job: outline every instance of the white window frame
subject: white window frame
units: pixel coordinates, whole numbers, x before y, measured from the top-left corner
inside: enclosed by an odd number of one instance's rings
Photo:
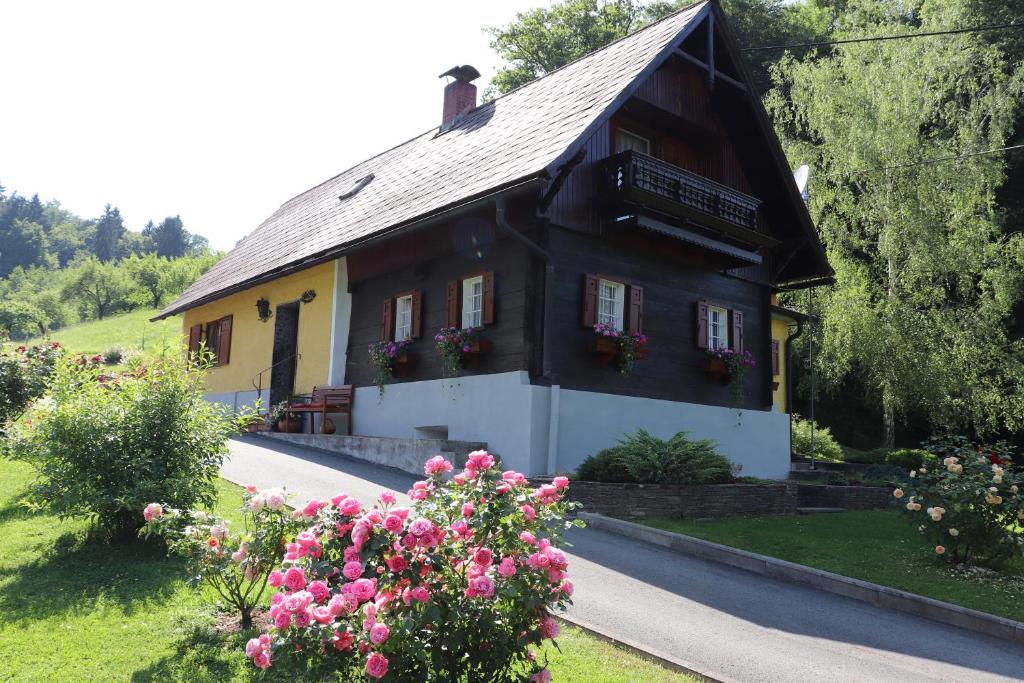
[[[650,139],[624,128],[620,128],[616,130],[615,143],[615,149],[616,153],[628,151],[635,151],[646,155],[650,155],[651,143]],[[628,146],[623,144],[627,139],[631,140],[634,144],[639,143],[640,150],[633,146]]]
[[[604,279],[598,279],[598,297],[597,322],[613,326],[616,330],[624,331],[625,327],[624,313],[625,309],[625,296],[626,284],[617,281]],[[610,288],[612,296],[606,296],[606,288]]]
[[[482,327],[483,299],[483,275],[473,276],[462,281],[462,329]]]
[[[413,295],[409,294],[404,296],[397,297],[395,305],[395,334],[394,332],[395,341],[404,341],[412,338]]]
[[[708,348],[712,350],[716,350],[729,348],[729,317],[728,310],[719,306],[709,305],[708,310],[707,330],[708,336]]]

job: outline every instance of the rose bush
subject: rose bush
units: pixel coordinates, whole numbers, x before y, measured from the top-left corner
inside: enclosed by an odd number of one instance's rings
[[[301,518],[294,518],[287,504],[284,489],[257,490],[255,486],[248,486],[241,509],[244,529],[232,533],[228,521],[199,510],[180,510],[154,502],[144,507],[143,516],[146,523],[139,533],[147,538],[154,535],[164,538],[170,552],[187,559],[189,580],[195,586],[206,585],[211,587],[240,614],[242,629],[251,627],[253,610],[259,603],[267,587],[268,576],[280,563],[286,551],[286,542],[305,525]]]
[[[280,590],[272,596],[270,632],[248,641],[246,652],[258,668],[291,667],[320,676],[334,671],[352,680],[367,678],[391,681],[547,681],[550,676],[529,648],[558,635],[559,627],[552,614],[568,605],[573,590],[564,553],[556,547],[563,530],[573,524],[564,517],[573,505],[562,498],[569,481],[562,476],[534,490],[520,473],[500,470],[494,457],[482,451],[470,455],[465,471],[445,480],[453,465],[437,456],[426,463],[427,480],[417,482],[407,495],[414,501],[412,507],[397,506],[394,492],[384,491],[370,509],[342,493],[329,500],[311,501],[300,511],[309,526],[295,537],[279,570],[271,573],[268,582]]]
[[[1012,468],[1011,450],[1006,444],[978,445],[961,436],[931,438],[922,445],[929,455],[918,469],[910,470],[907,486],[895,489],[894,496],[901,504],[906,515],[919,524],[919,531],[928,538],[936,553],[952,562],[998,566],[1015,555],[1020,555],[1024,546],[1024,497],[1021,493],[1024,478]]]

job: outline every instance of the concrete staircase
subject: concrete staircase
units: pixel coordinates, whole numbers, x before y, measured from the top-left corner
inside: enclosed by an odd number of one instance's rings
[[[260,436],[343,455],[375,464],[396,468],[420,476],[424,475],[423,466],[428,459],[441,454],[460,468],[464,466],[470,452],[487,448],[486,442],[472,442],[443,439],[426,439],[356,436],[295,433],[261,432]]]

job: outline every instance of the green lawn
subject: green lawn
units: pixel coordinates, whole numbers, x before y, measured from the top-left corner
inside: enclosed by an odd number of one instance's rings
[[[54,517],[27,511],[22,504],[32,471],[25,465],[0,459],[0,681],[152,681],[213,682],[258,680],[242,648],[251,633],[220,637],[211,630],[215,610],[183,583],[179,562],[167,559],[161,548],[139,542],[121,547],[87,543],[85,523],[78,521],[61,522]],[[563,653],[547,648],[555,680],[607,683],[632,682],[652,683],[693,681],[573,628],[564,628],[559,641]],[[241,489],[221,480],[218,513],[232,518],[241,502]],[[272,675],[263,680],[291,680]]]
[[[148,321],[160,311],[153,309],[139,309],[132,312],[70,326],[51,332],[48,338],[33,338],[27,344],[37,344],[46,341],[59,341],[72,352],[90,354],[100,354],[109,349],[117,347],[152,354],[169,345],[178,345],[182,334],[180,317],[176,316],[159,322]]]
[[[938,560],[911,523],[892,511],[851,511],[831,514],[742,517],[705,521],[654,518],[643,521],[651,526],[700,538],[926,596],[1024,622],[1024,561],[1018,560],[999,575],[955,569]]]

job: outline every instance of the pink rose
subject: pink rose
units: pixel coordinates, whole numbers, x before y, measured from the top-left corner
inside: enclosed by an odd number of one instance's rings
[[[529,679],[529,683],[550,683],[551,679],[551,675],[550,671],[545,668],[532,675]]]
[[[508,578],[512,576],[516,573],[515,560],[511,557],[504,557],[501,561],[497,569],[498,573],[502,575],[503,577]]]
[[[327,624],[333,621],[334,617],[330,610],[327,606],[317,606],[312,611],[312,618],[318,623],[323,624]]]
[[[427,461],[424,467],[425,474],[428,476],[433,476],[444,473],[449,472],[453,469],[453,465],[449,462],[439,455],[432,458]]]
[[[403,520],[398,515],[390,514],[384,519],[383,525],[386,530],[392,533],[397,534],[401,533],[403,526]]]
[[[252,484],[247,484],[245,488],[248,493],[253,494],[251,493],[256,493],[258,489],[256,485]]]
[[[574,585],[571,580],[565,579],[562,583],[560,587],[561,592],[568,596],[572,596],[574,591]]]
[[[357,516],[361,511],[361,506],[358,500],[353,498],[347,498],[341,502],[341,503],[338,507],[341,513],[347,516]]]
[[[377,622],[370,628],[370,641],[376,645],[379,645],[386,641],[390,634],[389,628],[383,623]]]
[[[409,527],[409,532],[416,537],[420,537],[431,532],[434,526],[430,520],[423,518],[418,518],[411,523]]]
[[[363,564],[353,561],[344,563],[343,572],[342,572],[346,579],[353,581],[361,577],[363,573]]]
[[[291,567],[285,572],[284,579],[284,583],[287,588],[294,591],[299,590],[305,587],[306,583],[305,577],[303,569],[296,567]]]
[[[536,545],[536,539],[533,534],[527,531],[523,531],[518,535],[520,540],[531,545]]]
[[[274,619],[274,626],[278,629],[284,629],[288,628],[291,622],[290,614],[286,611],[280,611]]]
[[[539,630],[543,639],[554,639],[560,634],[560,628],[558,622],[550,616],[546,616],[539,621]]]
[[[389,505],[394,504],[397,500],[397,496],[395,492],[391,490],[385,490],[380,493],[379,500],[384,504]]]
[[[157,503],[150,503],[144,508],[143,515],[146,522],[150,522],[158,518],[162,515],[162,506]]]
[[[533,521],[536,517],[536,511],[531,505],[525,504],[520,507],[521,511],[524,515],[527,521]]]
[[[312,596],[314,601],[318,603],[323,602],[330,594],[328,586],[323,580],[315,580],[308,585],[307,590]]]
[[[564,476],[557,476],[552,480],[552,484],[554,485],[556,489],[561,490],[565,488],[569,485],[569,479]]]
[[[465,592],[468,597],[482,597],[486,598],[494,595],[494,583],[488,576],[484,575],[473,577],[469,582],[469,586]]]
[[[419,602],[426,602],[429,598],[430,594],[428,589],[423,586],[417,586],[411,590],[411,597]]]
[[[269,651],[264,650],[257,653],[253,658],[253,662],[256,667],[262,670],[265,670],[271,666],[271,656]]]
[[[331,642],[334,648],[340,651],[347,651],[351,649],[354,638],[352,634],[346,630],[344,632],[336,630],[333,635]]]
[[[276,489],[269,491],[265,491],[266,501],[268,507],[272,510],[277,511],[284,507],[286,500],[285,494],[280,489]]]
[[[344,493],[341,493],[334,496],[330,499],[331,503],[334,507],[339,507],[342,501],[348,498],[348,495]]]
[[[388,667],[388,660],[380,653],[374,652],[368,657],[366,665],[366,671],[368,675],[374,678],[381,678],[386,675]]]
[[[403,555],[397,554],[399,555],[394,555],[387,559],[387,564],[390,571],[396,573],[404,571],[408,568],[408,563]]]
[[[473,562],[484,567],[490,566],[493,560],[493,554],[491,550],[487,548],[478,548],[473,555]]]
[[[461,512],[462,516],[467,517],[471,517],[474,512],[474,506],[472,502],[467,502],[462,505]]]

